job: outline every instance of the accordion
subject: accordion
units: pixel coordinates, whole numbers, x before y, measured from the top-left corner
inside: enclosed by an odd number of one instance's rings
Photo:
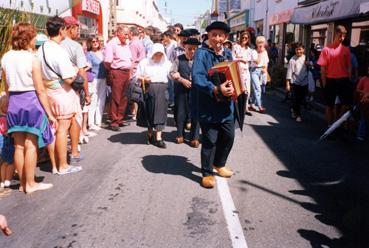
[[[208,72],[210,80],[212,81],[214,85],[218,86],[228,80],[231,80],[234,88],[234,93],[231,98],[235,101],[237,101],[238,96],[239,96],[245,92],[245,87],[240,77],[239,62],[235,61],[226,61],[218,64],[217,64],[211,68],[210,68]]]

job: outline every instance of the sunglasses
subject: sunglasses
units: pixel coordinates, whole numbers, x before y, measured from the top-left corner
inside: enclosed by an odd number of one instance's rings
[[[249,39],[249,37],[245,36],[240,39]]]

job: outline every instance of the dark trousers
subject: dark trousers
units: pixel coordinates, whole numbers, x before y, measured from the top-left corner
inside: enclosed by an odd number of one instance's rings
[[[217,167],[224,167],[234,142],[235,132],[235,125],[234,121],[226,121],[228,122],[214,124],[204,123],[200,123],[202,134],[201,161],[201,169],[203,176],[209,176],[213,175],[213,165]]]
[[[185,88],[183,85],[177,82],[174,82],[175,101],[174,116],[176,121],[177,131],[177,137],[184,136],[185,126],[187,123],[191,122],[190,140],[199,139],[199,125],[198,121],[191,117],[190,104],[190,89]]]
[[[291,95],[292,99],[292,103],[291,107],[293,111],[296,116],[301,116],[301,106],[306,103],[306,98],[308,90],[308,86],[301,86],[293,84],[292,85],[292,93]]]
[[[127,105],[128,104],[127,91],[129,86],[130,70],[119,70],[113,69],[110,71],[111,87],[112,94],[111,109],[111,126],[117,126],[123,122],[124,115],[126,111]]]

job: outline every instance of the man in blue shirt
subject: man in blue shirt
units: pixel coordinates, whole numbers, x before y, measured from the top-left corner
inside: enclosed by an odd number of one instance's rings
[[[208,39],[195,53],[192,71],[193,86],[192,97],[194,103],[192,107],[192,113],[199,121],[202,133],[201,164],[201,168],[203,176],[202,181],[202,186],[206,188],[213,188],[215,184],[213,169],[217,171],[218,175],[224,177],[231,177],[233,173],[230,169],[225,166],[229,154],[233,145],[235,132],[234,131],[235,126],[234,103],[229,97],[235,92],[231,81],[227,81],[218,86],[214,84],[209,76],[208,72],[210,68],[219,63],[228,60],[232,60],[232,55],[230,50],[222,46],[227,37],[230,30],[229,26],[223,22],[214,22],[205,29],[208,33]]]

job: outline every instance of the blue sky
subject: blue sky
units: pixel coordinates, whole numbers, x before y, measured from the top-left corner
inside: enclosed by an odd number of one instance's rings
[[[185,25],[192,25],[193,23],[194,17],[199,16],[199,15],[204,13],[206,10],[211,8],[211,0],[157,0],[158,7],[160,8],[162,14],[164,14],[163,10],[165,5],[165,2],[167,2],[168,12],[169,16],[172,9],[172,17],[174,18],[174,22],[179,22]]]

